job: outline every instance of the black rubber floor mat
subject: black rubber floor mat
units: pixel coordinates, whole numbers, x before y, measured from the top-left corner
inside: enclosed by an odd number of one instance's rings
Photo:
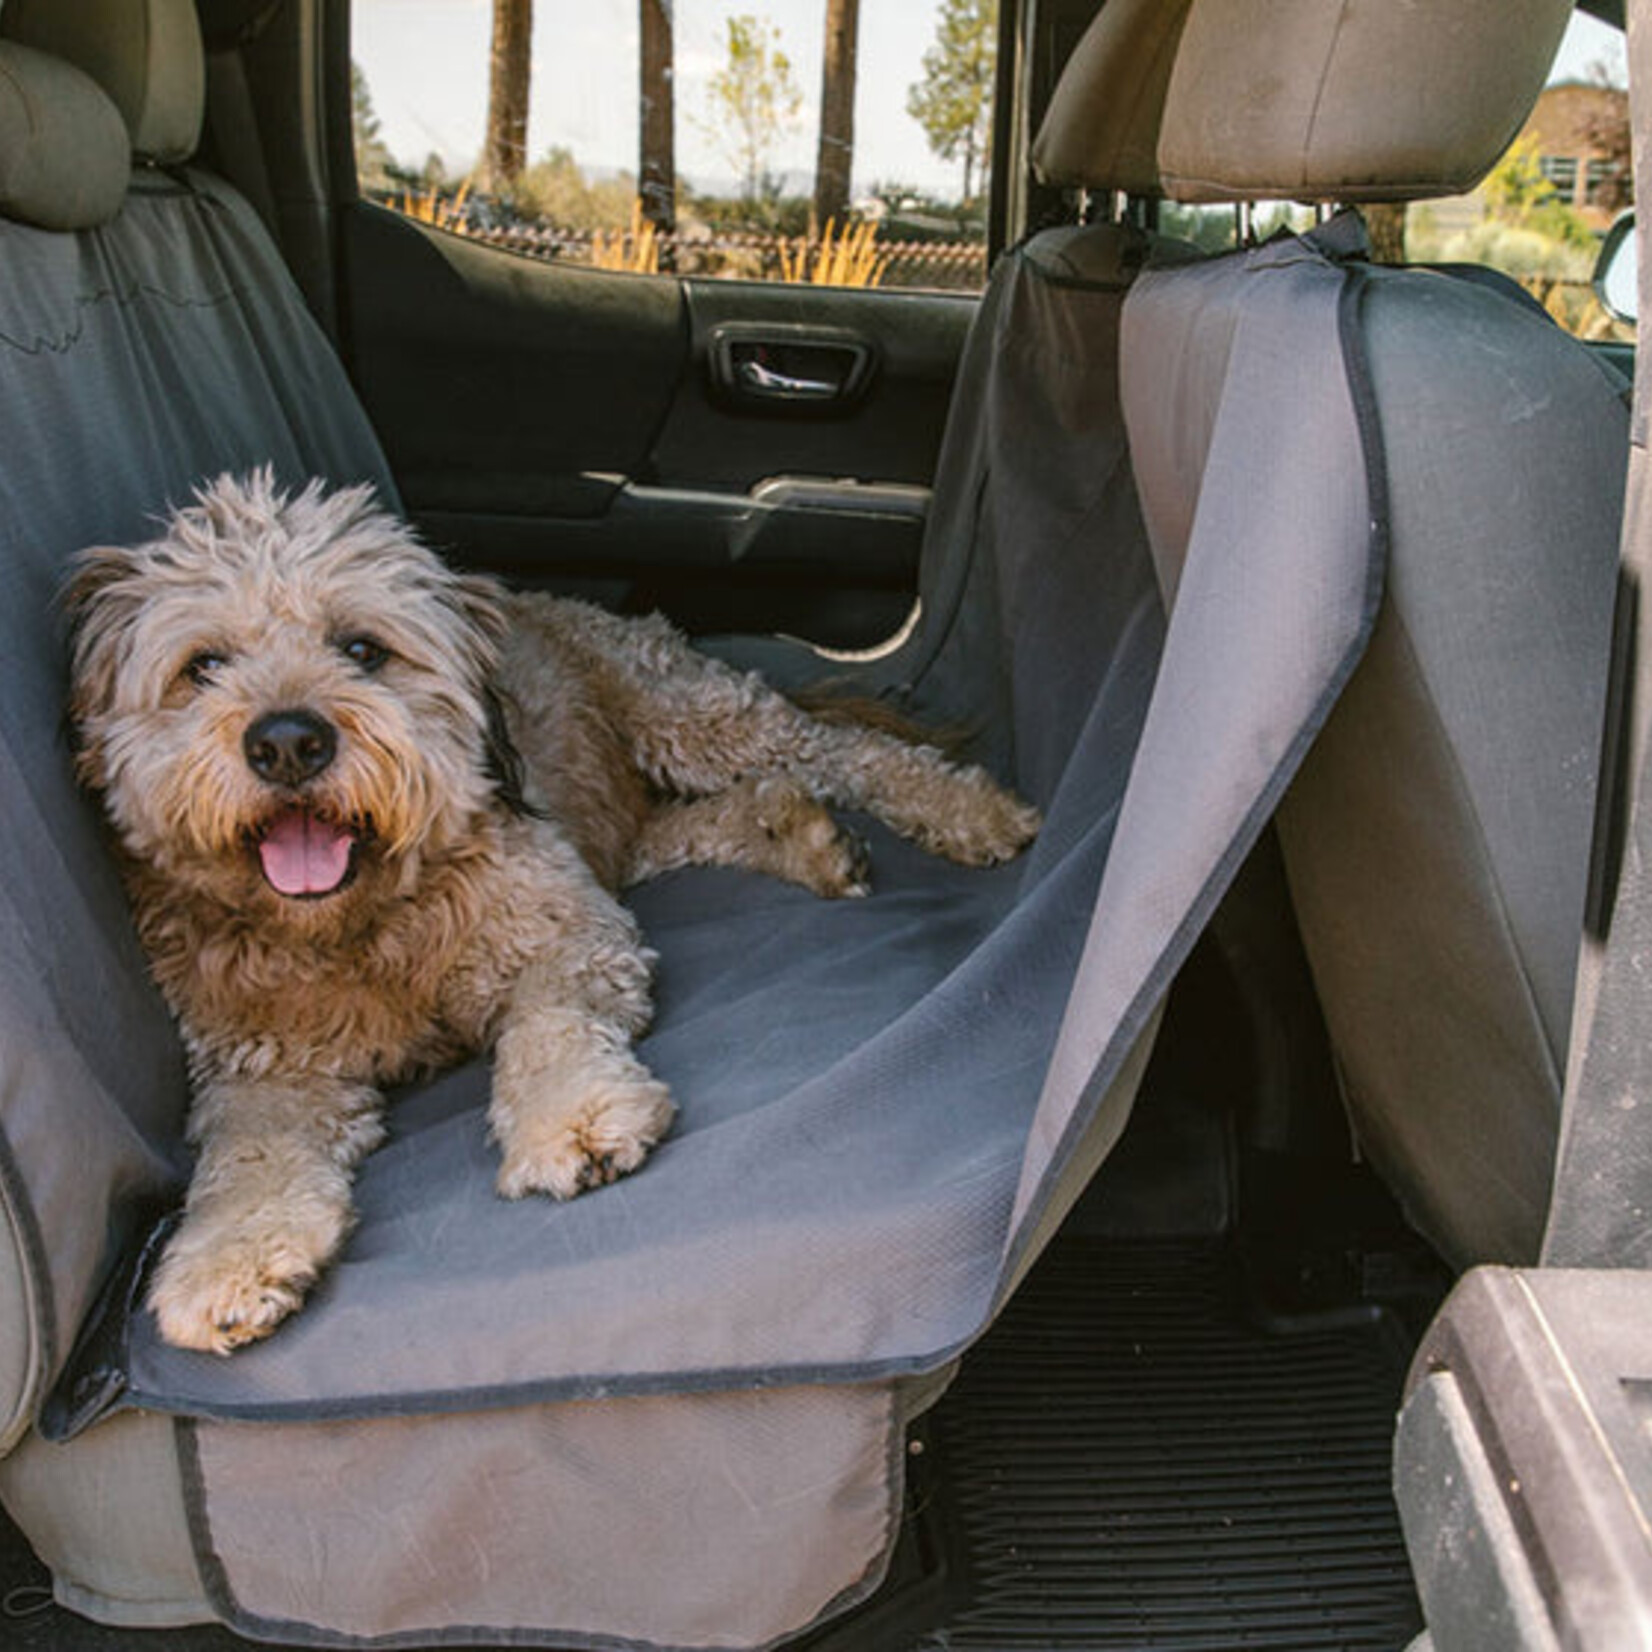
[[[1241,1314],[1235,1266],[1221,1244],[1136,1244],[1067,1238],[1040,1263],[931,1420],[967,1597],[923,1646],[934,1649],[1102,1649],[1370,1648],[1396,1652],[1422,1627],[1388,1481],[1390,1440],[1406,1352],[1392,1326],[1355,1315],[1264,1328]]]

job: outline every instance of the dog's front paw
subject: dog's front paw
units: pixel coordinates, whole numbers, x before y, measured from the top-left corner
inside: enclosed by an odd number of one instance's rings
[[[968,866],[990,866],[1010,860],[1035,839],[1043,823],[1040,811],[994,781],[984,770],[971,766],[957,771],[944,816],[925,822],[918,839],[925,848]]]
[[[564,1200],[635,1170],[669,1128],[676,1110],[666,1087],[639,1068],[635,1075],[604,1081],[574,1104],[515,1109],[510,1130],[501,1133],[502,1161],[496,1185],[501,1196],[513,1199],[539,1192]]]
[[[163,1258],[148,1294],[148,1304],[155,1315],[163,1339],[174,1346],[222,1355],[267,1336],[299,1306],[316,1277],[317,1263],[305,1251],[284,1240],[231,1235],[217,1242],[202,1242],[190,1235],[187,1224]]]
[[[840,826],[823,803],[792,779],[766,776],[755,788],[755,819],[766,842],[752,857],[754,865],[796,883],[824,898],[863,897],[870,893],[870,853],[864,840]]]

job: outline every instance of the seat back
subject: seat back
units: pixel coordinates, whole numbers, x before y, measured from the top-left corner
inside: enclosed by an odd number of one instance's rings
[[[1374,486],[1372,530],[1384,543],[1387,585],[1369,651],[1292,787],[1278,819],[1293,896],[1360,1141],[1418,1226],[1453,1263],[1535,1257],[1547,1206],[1588,859],[1628,432],[1623,383],[1585,348],[1504,292],[1439,271],[1371,268],[1348,227],[1142,281],[1124,309],[1125,412],[1154,555],[1167,586],[1192,532],[1306,531],[1281,505],[1280,477],[1269,469],[1215,465],[1225,422],[1244,421],[1254,448],[1282,452],[1262,432],[1300,425],[1303,383],[1348,377]],[[1170,82],[1159,154],[1169,193],[1184,200],[1388,200],[1458,192],[1490,166],[1527,113],[1570,9],[1564,0],[1336,9],[1290,0],[1261,12],[1239,0],[1194,0]],[[1313,268],[1335,274],[1341,326],[1296,340],[1278,314],[1281,291]],[[1279,328],[1275,365],[1231,372],[1232,341],[1263,325]],[[1418,68],[1401,109],[1390,96],[1397,53]],[[1323,462],[1306,430],[1286,465]]]

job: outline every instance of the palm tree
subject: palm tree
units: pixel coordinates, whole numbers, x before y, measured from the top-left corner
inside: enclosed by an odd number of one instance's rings
[[[823,73],[813,218],[820,229],[835,220],[841,225],[848,211],[854,146],[854,114],[859,0],[827,0],[823,60]]]
[[[483,188],[496,193],[512,186],[526,167],[531,58],[533,0],[494,0],[488,111],[479,180]]]
[[[639,132],[639,192],[644,216],[662,232],[671,232],[675,219],[674,110],[673,83],[674,54],[671,0],[639,0],[640,47]]]

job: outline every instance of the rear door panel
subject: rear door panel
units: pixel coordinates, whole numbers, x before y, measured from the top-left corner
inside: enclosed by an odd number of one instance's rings
[[[347,349],[358,387],[389,454],[409,513],[433,541],[467,564],[492,568],[520,581],[589,592],[625,609],[662,608],[691,630],[786,630],[839,646],[867,646],[896,628],[912,603],[923,514],[959,353],[976,305],[971,297],[611,273],[529,258],[359,202],[343,214]]]

